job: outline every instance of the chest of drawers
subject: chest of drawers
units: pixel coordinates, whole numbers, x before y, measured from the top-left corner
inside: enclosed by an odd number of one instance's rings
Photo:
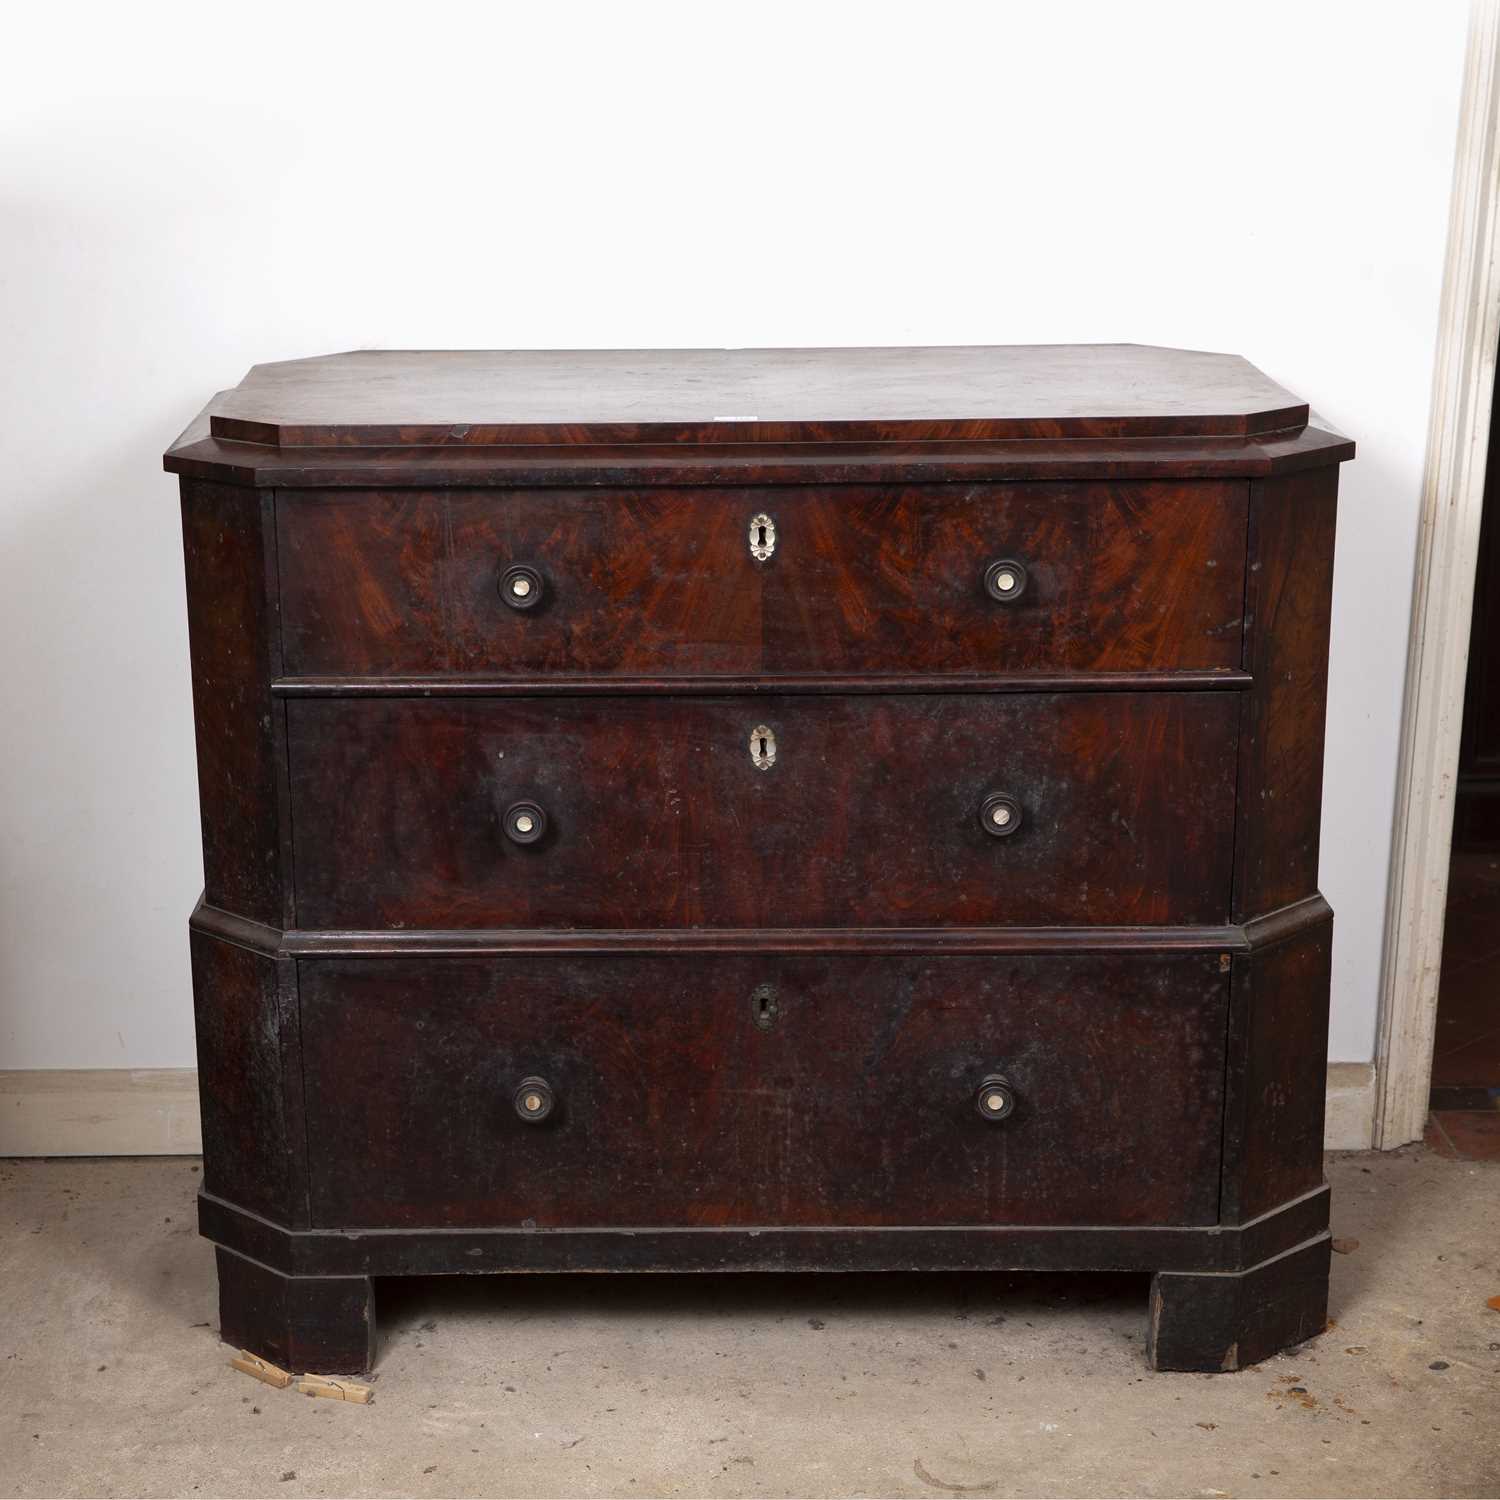
[[[1132,347],[340,355],[260,367],[215,401],[166,456],[181,479],[205,876],[191,931],[205,1154],[200,1226],[217,1247],[223,1337],[297,1369],[365,1370],[375,1358],[375,1277],[502,1271],[1107,1269],[1151,1272],[1147,1355],[1157,1368],[1232,1370],[1323,1329],[1329,1245],[1321,1144],[1331,913],[1315,888],[1337,468],[1353,448],[1242,359]]]

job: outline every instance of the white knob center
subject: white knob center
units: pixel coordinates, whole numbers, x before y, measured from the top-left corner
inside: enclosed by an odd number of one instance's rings
[[[997,584],[1001,591],[1009,591],[1014,587],[1015,581],[1014,574],[1007,571],[999,574],[997,578]]]
[[[542,1101],[539,1095],[532,1093],[525,1096],[524,1105],[528,1112],[537,1112],[542,1106]]]
[[[522,576],[512,581],[512,592],[518,597],[528,597],[532,588],[531,582]]]
[[[534,827],[534,820],[530,815],[524,814],[520,814],[516,819],[516,827],[519,832],[524,833],[528,833],[532,831]]]
[[[992,822],[998,826],[1006,826],[1011,820],[1012,815],[1010,809],[1002,805],[993,808],[991,814]]]

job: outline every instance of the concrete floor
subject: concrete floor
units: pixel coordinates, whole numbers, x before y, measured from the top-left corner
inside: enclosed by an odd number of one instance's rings
[[[373,1405],[357,1407],[272,1389],[232,1370],[216,1337],[212,1253],[193,1228],[198,1166],[191,1159],[0,1161],[0,1494],[7,1496],[1106,1496],[1500,1496],[1500,1315],[1484,1304],[1500,1291],[1500,1164],[1452,1161],[1419,1146],[1393,1155],[1333,1158],[1334,1232],[1359,1247],[1334,1257],[1333,1330],[1297,1352],[1233,1375],[1150,1374],[1142,1363],[1145,1280],[1113,1277],[483,1278],[380,1284],[384,1340]]]

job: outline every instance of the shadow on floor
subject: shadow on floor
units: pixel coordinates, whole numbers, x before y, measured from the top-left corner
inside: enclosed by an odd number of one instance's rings
[[[832,1309],[840,1313],[968,1321],[992,1327],[1065,1308],[1096,1308],[1140,1315],[1144,1327],[1149,1275],[1117,1273],[840,1273],[773,1273],[759,1274],[563,1274],[383,1278],[376,1280],[377,1316],[383,1347],[419,1335],[433,1321],[549,1318],[565,1313],[590,1319],[689,1325],[706,1313],[748,1322],[821,1324],[819,1316]]]

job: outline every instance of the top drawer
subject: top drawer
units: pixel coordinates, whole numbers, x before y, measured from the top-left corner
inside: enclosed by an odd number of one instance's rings
[[[331,491],[277,493],[277,529],[285,667],[290,676],[490,675],[513,678],[567,674],[632,676],[1123,672],[1240,666],[1248,487],[1242,480],[750,489]]]

